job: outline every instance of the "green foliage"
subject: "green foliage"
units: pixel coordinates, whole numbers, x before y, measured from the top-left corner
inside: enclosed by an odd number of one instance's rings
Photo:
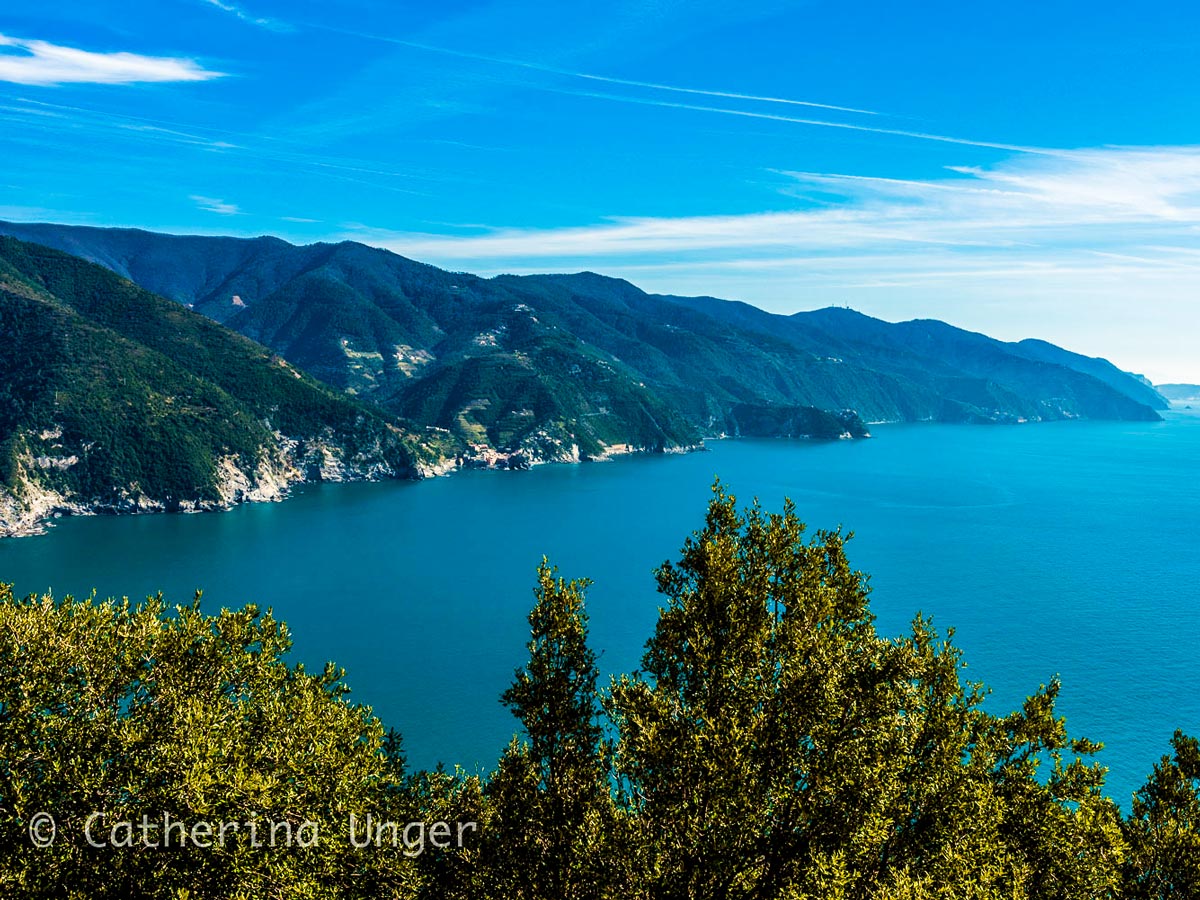
[[[1130,846],[1126,896],[1138,900],[1167,900],[1171,898],[1200,896],[1200,741],[1177,730],[1171,740],[1173,755],[1164,757],[1158,762],[1146,784],[1134,796],[1132,813],[1125,827]]]
[[[654,858],[647,894],[656,897],[888,897],[914,891],[964,897],[1100,897],[1114,886],[1122,847],[1115,807],[1097,794],[1102,772],[1075,760],[1063,768],[1062,751],[1090,752],[1087,742],[1069,743],[1052,710],[1056,687],[1034,696],[1023,711],[999,720],[981,710],[982,690],[960,682],[960,653],[918,617],[908,638],[886,641],[874,632],[865,579],[848,565],[841,533],[821,531],[809,542],[790,502],[781,514],[766,514],[757,505],[740,514],[733,499],[718,487],[703,529],[686,542],[679,562],[658,570],[659,590],[668,598],[640,672],[615,682],[609,706],[621,736],[616,762]],[[1054,773],[1045,785],[1035,777],[1043,750],[1054,760]]]
[[[0,838],[4,849],[0,880],[6,896],[215,898],[409,896],[418,876],[412,864],[386,853],[353,852],[346,828],[350,813],[406,820],[413,809],[396,744],[367,709],[346,703],[342,673],[331,665],[317,675],[283,661],[291,642],[284,625],[254,607],[207,617],[196,604],[168,609],[160,596],[142,603],[14,598],[7,586],[0,587]],[[298,838],[302,822],[314,821],[322,839],[314,847],[283,846],[286,831],[276,831],[277,847],[253,847],[247,829],[208,850],[101,850],[88,846],[82,827],[94,810],[105,814],[92,833],[108,841],[105,822],[157,820],[264,823],[260,841],[269,841],[265,823],[290,822]],[[33,848],[25,831],[38,811],[50,811],[59,822],[59,838],[52,848]]]
[[[389,897],[428,900],[675,900],[927,900],[1153,900],[1197,896],[1200,881],[1200,743],[1178,732],[1125,820],[1104,793],[1104,769],[1088,760],[1100,745],[1070,735],[1055,708],[1060,686],[1053,680],[1004,717],[983,709],[984,687],[963,681],[961,652],[919,615],[907,635],[889,640],[875,631],[866,577],[851,567],[841,531],[807,532],[789,501],[779,513],[740,507],[718,484],[702,527],[656,575],[665,602],[641,668],[601,691],[585,606],[586,580],[564,580],[544,561],[538,570],[527,660],[502,698],[522,726],[486,782],[457,771],[406,772],[398,740],[367,709],[347,702],[341,671],[312,674],[286,663],[286,627],[254,607],[205,616],[197,604],[169,609],[159,596],[142,604],[15,597],[0,586],[0,889],[19,897]],[[244,835],[213,849],[134,852],[87,847],[79,828],[92,809],[114,820],[167,813],[179,820],[316,822],[323,840],[309,849],[251,847]],[[352,848],[350,814],[379,821],[478,822],[478,840],[406,857],[402,847]],[[26,830],[38,810],[55,812],[61,839],[47,850],[32,847]]]
[[[560,897],[593,898],[608,896],[606,840],[618,825],[604,762],[595,652],[588,647],[584,594],[588,581],[565,581],[543,560],[537,574],[536,603],[529,617],[532,635],[529,661],[502,698],[521,723],[528,741],[512,740],[488,786],[487,797],[494,814],[484,839],[485,887],[490,896],[553,900]]]

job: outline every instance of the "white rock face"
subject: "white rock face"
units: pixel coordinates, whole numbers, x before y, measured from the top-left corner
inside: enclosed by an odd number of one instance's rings
[[[442,474],[457,465],[457,460],[445,460],[416,472],[398,472],[384,461],[379,447],[366,448],[360,456],[349,459],[330,433],[324,440],[301,443],[276,432],[274,446],[265,449],[253,467],[233,455],[218,459],[212,476],[218,499],[151,497],[136,482],[125,486],[106,498],[89,498],[56,489],[54,476],[80,463],[80,456],[48,453],[42,448],[36,457],[28,445],[60,439],[63,433],[60,427],[24,436],[25,450],[17,456],[15,477],[11,486],[0,485],[0,538],[44,533],[47,520],[65,515],[122,514],[173,511],[191,512],[228,509],[243,502],[267,502],[285,499],[292,484],[315,480],[332,481],[376,480],[407,475]],[[88,446],[78,452],[87,453]]]
[[[378,446],[361,448],[351,456],[331,432],[302,442],[275,431],[273,445],[265,449],[254,466],[232,455],[218,459],[213,473],[217,499],[151,497],[135,482],[104,498],[87,498],[51,487],[65,482],[61,476],[82,461],[77,453],[68,453],[57,441],[63,436],[61,427],[25,435],[25,452],[17,457],[16,476],[11,487],[0,485],[0,538],[44,533],[47,520],[65,515],[123,514],[171,511],[193,512],[228,509],[241,503],[285,500],[293,484],[314,481],[343,482],[407,477],[438,477],[462,468],[524,469],[547,463],[580,463],[585,457],[573,435],[554,429],[532,432],[513,451],[499,451],[485,443],[471,445],[463,454],[415,464],[415,471],[397,471],[385,459]],[[629,453],[648,452],[651,448],[616,442],[587,458],[601,460]],[[678,447],[666,452],[684,452],[697,447]],[[86,457],[91,445],[75,449]],[[36,456],[30,445],[39,447]]]
[[[0,487],[0,537],[14,537],[44,533],[46,520],[69,510],[74,514],[88,514],[88,510],[82,507],[71,509],[73,505],[61,495],[55,492],[43,490],[31,484],[23,490],[19,499],[8,488]]]
[[[0,485],[0,537],[22,536],[43,533],[45,529],[45,521],[61,514],[90,514],[88,506],[45,487],[34,471],[58,467],[41,465],[41,458],[35,460],[27,447],[23,454],[19,454],[16,460],[14,484],[12,488]],[[61,429],[55,433],[51,432],[48,439],[61,437]]]
[[[282,500],[287,494],[288,485],[302,478],[300,471],[280,465],[271,465],[264,458],[250,474],[239,467],[235,458],[226,456],[217,462],[216,487],[225,507],[244,502],[261,502]]]
[[[456,458],[449,457],[441,459],[438,463],[422,463],[418,464],[418,470],[420,477],[425,478],[436,477],[448,474],[460,467],[460,461]]]
[[[61,457],[39,456],[34,459],[34,463],[41,469],[55,469],[64,470],[79,463],[78,457],[73,454],[67,457]]]

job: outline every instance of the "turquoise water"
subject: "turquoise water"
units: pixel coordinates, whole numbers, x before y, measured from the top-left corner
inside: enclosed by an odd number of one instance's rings
[[[1200,415],[1175,411],[1163,424],[1069,423],[1017,426],[885,426],[870,441],[817,445],[783,441],[715,441],[708,452],[510,473],[467,472],[418,484],[314,486],[284,503],[246,506],[227,514],[62,519],[48,536],[0,542],[0,580],[13,581],[18,591],[140,596],[161,589],[183,602],[199,587],[210,609],[253,601],[272,606],[294,631],[296,657],[314,665],[331,658],[346,667],[354,696],[402,731],[414,766],[446,761],[484,772],[497,758],[516,724],[497,700],[522,660],[535,566],[544,552],[568,576],[589,576],[594,645],[608,674],[635,668],[658,611],[650,570],[677,551],[685,535],[700,523],[715,474],[745,501],[757,494],[772,509],[790,494],[810,526],[853,528],[852,561],[871,575],[880,631],[899,634],[918,609],[955,628],[972,676],[991,685],[993,709],[1008,710],[1056,673],[1063,679],[1062,708],[1074,733],[1105,742],[1112,794],[1124,807],[1177,727],[1200,733],[1200,547]]]

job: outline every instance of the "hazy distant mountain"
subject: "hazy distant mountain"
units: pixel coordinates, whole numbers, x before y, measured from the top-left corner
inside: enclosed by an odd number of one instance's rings
[[[1155,409],[1166,409],[1169,405],[1166,398],[1145,377],[1123,371],[1105,359],[1089,357],[1069,352],[1042,340],[1028,339],[1008,345],[1029,358],[1061,365],[1092,375],[1130,397]]]
[[[662,448],[686,444],[707,433],[743,433],[746,421],[792,433],[808,422],[825,438],[846,409],[869,421],[997,422],[1070,418],[1155,419],[1164,399],[1114,366],[1035,341],[1008,344],[930,320],[890,324],[841,308],[781,317],[729,300],[651,295],[624,281],[593,274],[483,277],[445,271],[354,242],[296,247],[274,238],[244,239],[172,236],[141,231],[0,223],[0,231],[78,253],[251,337],[328,384],[368,399],[418,425],[438,426],[460,443],[507,453],[601,455],[615,445]],[[789,413],[802,407],[828,412],[829,416]]]
[[[0,536],[36,530],[43,519],[57,512],[125,511],[218,508],[249,499],[270,499],[298,480],[415,477],[420,463],[436,460],[391,418],[315,381],[264,348],[170,301],[155,296],[101,267],[44,247],[0,236],[0,508]]]
[[[1156,386],[1156,390],[1170,401],[1185,403],[1200,403],[1200,385],[1184,384],[1165,384]]]

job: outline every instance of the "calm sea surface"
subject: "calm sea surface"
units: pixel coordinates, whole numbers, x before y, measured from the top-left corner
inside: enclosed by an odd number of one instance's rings
[[[879,631],[898,635],[918,610],[955,629],[972,677],[992,686],[991,709],[1005,712],[1057,673],[1063,681],[1062,710],[1073,733],[1105,742],[1110,791],[1124,808],[1177,727],[1200,733],[1200,414],[1178,411],[1161,424],[1065,423],[1018,426],[880,426],[871,441],[821,444],[781,441],[713,441],[708,452],[510,473],[469,472],[415,484],[331,485],[308,489],[285,503],[245,506],[229,513],[61,520],[48,536],[0,541],[0,578],[27,592],[141,596],[161,589],[182,603],[201,587],[209,610],[253,601],[272,606],[294,632],[296,658],[312,665],[332,659],[346,668],[354,696],[404,733],[411,764],[460,763],[473,772],[491,767],[516,725],[497,699],[524,658],[535,565],[545,553],[566,575],[591,577],[592,636],[606,674],[635,668],[659,605],[650,570],[677,552],[686,534],[700,525],[714,475],[744,501],[757,494],[772,509],[791,495],[809,526],[853,528],[852,562],[871,575]]]

